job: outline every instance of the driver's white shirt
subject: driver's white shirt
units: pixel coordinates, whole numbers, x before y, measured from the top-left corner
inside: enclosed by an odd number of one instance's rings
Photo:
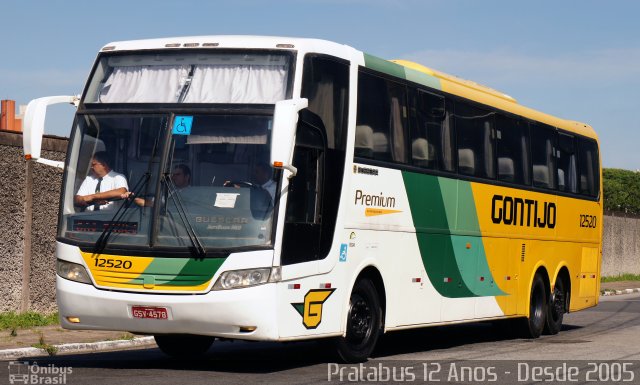
[[[128,184],[126,179],[123,175],[111,170],[108,174],[103,177],[100,186],[100,192],[108,191],[124,187],[124,188],[128,190]],[[94,194],[99,178],[89,173],[82,183],[77,193],[80,196],[84,196]],[[114,203],[110,201],[100,206],[101,211],[107,208],[112,208]],[[94,209],[92,203],[85,208],[86,211],[93,211]]]

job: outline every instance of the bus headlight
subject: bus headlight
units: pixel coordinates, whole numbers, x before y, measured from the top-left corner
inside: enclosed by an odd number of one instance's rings
[[[92,283],[86,270],[82,265],[77,264],[58,259],[57,262],[57,274],[62,278],[77,282],[88,284]]]
[[[222,290],[240,288],[253,286],[270,282],[275,282],[280,280],[280,267],[276,267],[272,268],[262,268],[238,270],[234,270],[223,272],[214,285],[212,290]]]

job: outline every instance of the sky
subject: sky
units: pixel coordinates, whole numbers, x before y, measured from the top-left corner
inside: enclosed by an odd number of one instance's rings
[[[111,0],[107,2],[43,0],[6,1],[0,9],[0,99],[11,99],[23,106],[36,97],[80,94],[99,48],[113,41],[180,36],[239,34],[320,38],[346,44],[364,52],[387,59],[408,59],[441,71],[487,85],[516,98],[520,104],[560,117],[590,124],[600,136],[603,167],[640,170],[640,117],[635,116],[640,110],[640,2],[629,0],[543,0],[533,1],[499,0],[251,0],[214,1],[180,0]],[[68,137],[72,123],[74,108],[60,104],[51,108],[45,133]]]

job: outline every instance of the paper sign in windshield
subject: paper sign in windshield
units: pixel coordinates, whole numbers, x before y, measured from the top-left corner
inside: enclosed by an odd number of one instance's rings
[[[234,208],[235,206],[236,200],[238,195],[241,195],[237,193],[217,193],[216,195],[216,199],[214,205],[215,207],[224,208]]]

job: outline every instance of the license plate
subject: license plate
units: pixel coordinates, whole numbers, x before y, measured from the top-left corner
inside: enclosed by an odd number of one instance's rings
[[[151,319],[168,319],[168,313],[167,308],[161,307],[136,306],[135,306],[132,306],[132,314],[134,318]]]

